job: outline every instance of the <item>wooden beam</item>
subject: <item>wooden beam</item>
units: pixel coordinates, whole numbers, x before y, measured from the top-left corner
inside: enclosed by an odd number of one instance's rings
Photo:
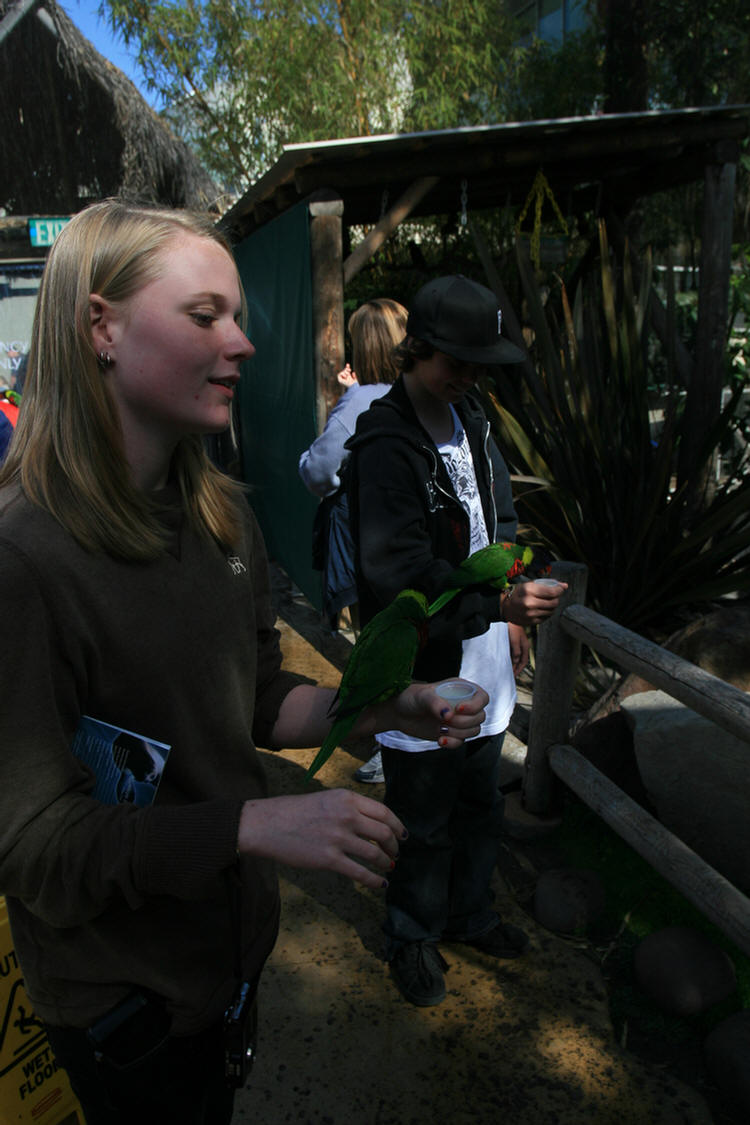
[[[398,226],[412,211],[438,181],[438,177],[426,176],[414,181],[398,200],[360,243],[356,247],[343,264],[343,279],[345,285],[359,272]]]
[[[580,604],[572,604],[552,618],[565,633],[631,671],[735,736],[750,742],[750,695],[736,687],[588,608]]]
[[[550,782],[552,774],[572,790],[621,837],[745,952],[750,955],[750,899],[614,784],[563,737],[555,738],[554,729],[562,731],[567,725],[577,658],[570,667],[568,654],[560,647],[562,634],[575,639],[639,675],[731,733],[750,742],[750,696],[670,652],[585,607],[569,590],[565,596],[570,602],[539,628],[536,669],[523,795],[525,808],[534,815],[548,812],[552,792]],[[556,563],[560,577],[567,577],[564,569],[574,564]]]
[[[27,14],[35,9],[41,0],[20,0],[8,9],[0,22],[0,43],[2,43],[11,32],[18,22],[20,22]]]
[[[536,816],[548,813],[552,805],[554,780],[547,756],[550,745],[567,741],[574,687],[579,663],[579,644],[560,628],[560,619],[565,607],[584,601],[588,574],[586,566],[579,563],[559,562],[552,565],[552,576],[568,583],[557,610],[537,630],[536,662],[527,751],[524,768],[522,798],[525,809]]]
[[[344,331],[342,253],[342,226],[343,202],[339,200],[314,201],[309,204],[310,218],[310,243],[312,278],[312,315],[313,323],[317,420],[318,432],[322,432],[329,413],[340,395],[336,375],[344,367]]]
[[[548,753],[553,772],[660,874],[689,900],[746,954],[750,956],[750,901],[728,880],[707,863],[620,789],[570,745],[553,745]]]

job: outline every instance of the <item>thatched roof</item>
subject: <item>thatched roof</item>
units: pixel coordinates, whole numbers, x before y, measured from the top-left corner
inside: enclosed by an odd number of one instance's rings
[[[220,192],[185,144],[177,140],[124,74],[96,52],[54,0],[0,0],[0,71],[2,86],[0,107],[0,206],[10,215],[63,215],[75,212],[94,199],[120,194],[173,206],[210,207]],[[13,23],[14,12],[22,16]]]

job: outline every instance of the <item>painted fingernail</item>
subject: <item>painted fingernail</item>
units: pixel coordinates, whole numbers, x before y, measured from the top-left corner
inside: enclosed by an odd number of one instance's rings
[[[392,871],[395,867],[395,861],[393,860],[391,860],[390,864],[390,868]]]
[[[456,708],[457,712],[457,713],[462,714],[465,710],[465,708],[463,704],[458,704],[460,705]]]
[[[387,880],[383,879],[381,883],[382,890],[383,889],[387,889],[388,885],[389,885]]]
[[[450,712],[450,708],[446,707],[447,708],[442,709],[439,716],[443,717],[447,716]]]
[[[448,727],[446,726],[441,726],[439,729],[439,733],[442,735],[447,735],[448,733]]]
[[[409,835],[408,831],[405,828],[401,836],[401,839],[404,840],[408,839]]]
[[[443,747],[446,747],[448,742],[447,738],[443,737],[438,740],[439,745]]]

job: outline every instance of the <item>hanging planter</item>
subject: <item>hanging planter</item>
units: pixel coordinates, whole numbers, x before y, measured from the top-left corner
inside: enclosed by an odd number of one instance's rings
[[[548,267],[562,264],[567,258],[569,236],[569,229],[541,167],[537,173],[516,224],[516,235],[520,245],[528,250],[528,255],[534,267],[538,270],[544,265]],[[546,198],[551,203],[558,225],[562,231],[562,235],[542,235],[542,209]],[[522,225],[532,203],[534,203],[534,217],[533,228],[529,234],[522,233]]]
[[[535,248],[538,257],[532,257],[532,236],[528,234],[519,234],[517,238],[518,244],[533,263],[537,269],[541,268],[547,270],[556,268],[564,264],[568,257],[570,240],[563,235],[558,236],[550,235],[541,235]]]

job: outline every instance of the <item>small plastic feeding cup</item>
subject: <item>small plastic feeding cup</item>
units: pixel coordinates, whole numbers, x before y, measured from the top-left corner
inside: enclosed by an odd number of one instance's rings
[[[559,586],[560,582],[556,579],[552,578],[539,578],[534,580],[538,585],[553,586]]]
[[[467,700],[475,694],[475,687],[471,684],[465,681],[455,680],[440,683],[435,689],[435,693],[455,707],[459,703]]]

